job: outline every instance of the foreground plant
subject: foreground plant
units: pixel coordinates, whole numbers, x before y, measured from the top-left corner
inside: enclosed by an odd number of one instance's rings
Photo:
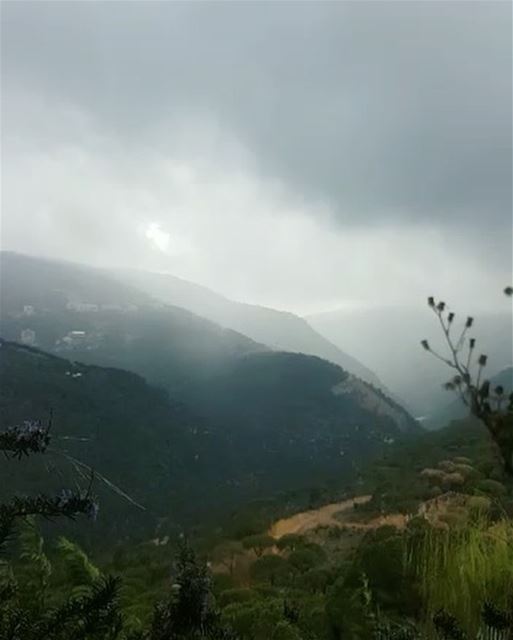
[[[455,329],[455,314],[449,311],[445,302],[436,302],[432,296],[428,300],[428,305],[437,317],[443,333],[448,353],[442,354],[432,348],[427,340],[421,340],[422,347],[453,370],[455,375],[443,386],[448,390],[456,392],[472,414],[484,424],[500,453],[504,470],[509,476],[513,476],[513,392],[509,389],[509,396],[503,387],[499,385],[492,389],[489,381],[483,377],[488,358],[485,354],[476,355],[476,339],[467,335],[474,325],[474,318],[468,316],[459,331]],[[504,290],[505,295],[512,296],[513,290],[510,286]]]
[[[42,550],[42,542],[34,532],[29,536],[31,518],[38,516],[50,520],[62,517],[72,519],[81,514],[95,518],[98,507],[90,485],[84,490],[64,490],[56,496],[41,494],[31,497],[14,496],[9,502],[0,505],[0,550],[5,558],[8,544],[15,533],[17,523],[26,523],[23,540],[26,548],[32,546],[31,550],[22,554],[24,560],[35,565],[35,572],[39,580],[31,606],[21,597],[20,588],[8,563],[4,559],[1,565],[0,584],[0,640],[63,640],[83,638],[93,638],[109,640],[120,637],[122,622],[118,604],[118,580],[110,577],[98,578],[86,593],[68,598],[57,607],[45,607],[44,593],[51,568]],[[0,450],[8,458],[20,459],[31,454],[44,454],[50,442],[51,419],[46,426],[39,421],[28,421],[0,432]]]

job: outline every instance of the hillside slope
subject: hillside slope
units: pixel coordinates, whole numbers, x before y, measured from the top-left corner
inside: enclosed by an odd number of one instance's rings
[[[39,491],[43,488],[57,490],[77,480],[75,458],[88,465],[147,508],[143,512],[96,482],[105,510],[94,535],[115,535],[123,529],[132,535],[151,530],[159,520],[166,527],[203,521],[256,497],[270,496],[281,491],[308,487],[329,478],[349,477],[372,455],[384,450],[402,433],[390,417],[376,415],[360,405],[356,396],[335,394],[332,388],[348,376],[339,368],[318,358],[273,352],[245,356],[222,374],[188,392],[193,409],[171,400],[165,392],[149,386],[140,376],[125,371],[71,362],[36,349],[1,340],[0,345],[0,421],[2,428],[29,419],[46,418],[52,410],[54,417],[52,452],[44,457],[34,457],[3,472],[0,493]]]
[[[182,307],[221,325],[241,333],[275,350],[315,355],[339,365],[344,369],[379,388],[383,388],[383,384],[376,374],[358,360],[344,351],[314,330],[306,320],[294,314],[265,307],[232,301],[209,289],[167,274],[161,274],[130,270],[115,272],[122,282],[138,288],[148,294],[164,302]]]
[[[52,261],[2,252],[0,256],[0,336],[11,341],[27,340],[27,344],[74,359],[97,365],[118,367],[137,372],[153,382],[174,391],[193,383],[196,378],[208,375],[236,357],[254,351],[265,350],[264,346],[234,331],[223,328],[182,308],[162,304],[136,289],[123,285],[100,270],[70,263]]]
[[[89,465],[145,507],[144,511],[107,489],[98,479],[93,487],[100,495],[102,507],[97,525],[101,532],[114,535],[123,528],[132,533],[154,526],[156,517],[172,515],[177,520],[191,516],[196,499],[203,499],[212,482],[222,484],[221,470],[207,461],[214,452],[222,461],[223,473],[229,472],[230,460],[224,456],[225,444],[209,433],[203,421],[189,412],[182,404],[172,403],[165,392],[151,387],[139,376],[125,371],[89,366],[59,358],[41,351],[1,340],[0,345],[0,423],[2,428],[31,419],[46,420],[53,411],[52,447],[46,456],[33,456],[18,464],[2,465],[1,494],[10,494],[13,489],[23,492],[58,491],[64,486],[73,486],[81,478],[71,457]],[[197,462],[199,456],[204,460],[200,466]]]
[[[189,399],[192,405],[215,424],[222,425],[223,431],[242,446],[250,442],[251,450],[246,454],[254,458],[253,468],[259,468],[258,460],[262,458],[272,460],[271,465],[289,479],[294,477],[304,487],[318,479],[320,465],[327,476],[358,468],[367,457],[387,448],[404,433],[414,433],[420,429],[407,412],[365,383],[358,381],[368,391],[363,396],[354,389],[355,379],[336,365],[316,357],[283,352],[265,352],[244,356],[222,372],[195,388]],[[381,401],[391,410],[388,414],[377,409]],[[263,475],[262,482],[269,482]]]
[[[377,389],[353,377],[337,365],[314,356],[272,351],[244,336],[180,308],[158,302],[116,282],[104,274],[65,263],[52,263],[3,255],[2,260],[2,306],[0,320],[0,336],[11,341],[27,340],[34,346],[53,354],[27,360],[26,353],[37,353],[11,344],[1,357],[12,364],[2,370],[2,386],[9,411],[14,415],[19,404],[26,409],[18,419],[33,418],[52,407],[72,419],[65,424],[76,436],[89,423],[128,424],[130,439],[118,429],[98,459],[115,470],[118,461],[121,481],[127,491],[140,487],[154,489],[146,480],[153,464],[160,471],[160,497],[176,517],[202,518],[205,511],[222,512],[223,506],[289,489],[303,488],[353,474],[369,457],[387,448],[405,432],[414,432],[419,428],[405,410]],[[117,376],[129,375],[135,374],[131,420],[125,420],[118,404]],[[170,415],[165,393],[159,402],[147,383],[164,389],[184,413]],[[15,388],[11,367],[23,359],[23,376]],[[125,447],[133,447],[134,455],[140,454],[142,467],[123,458]],[[79,377],[68,379],[65,371],[75,371],[69,361],[80,362]],[[167,431],[173,434],[173,457],[167,461]],[[157,502],[151,511],[163,518],[168,511]],[[151,433],[155,444],[144,449],[143,433]],[[149,418],[160,427],[146,429],[146,405]],[[103,377],[104,383],[88,387],[87,381]],[[153,402],[163,418],[152,418]],[[107,374],[106,368],[127,371]],[[111,404],[119,413],[109,414]],[[46,380],[38,389],[37,379]],[[47,275],[40,279],[39,269]],[[172,497],[166,502],[168,488]]]
[[[176,397],[187,397],[197,384],[212,383],[212,379],[233,368],[241,357],[265,351],[266,347],[231,329],[226,329],[187,310],[156,301],[148,295],[116,281],[104,272],[79,265],[50,261],[5,253],[1,257],[2,301],[0,324],[0,334],[8,340],[26,340],[28,331],[29,344],[85,363],[123,368],[141,374],[151,383],[164,387]],[[351,392],[359,393],[361,402],[369,402],[363,396],[381,398],[367,407],[371,414],[381,404],[378,414],[384,414],[383,405],[395,406],[395,402],[363,382],[358,385],[355,381]],[[307,375],[311,375],[314,360],[304,357],[295,359],[295,365]],[[269,310],[281,319],[290,317],[301,325],[302,321],[291,314],[282,314]],[[273,365],[280,362],[281,356],[270,360]],[[389,411],[388,415],[396,418],[400,415]],[[403,428],[400,416],[397,426]],[[340,369],[340,378],[346,374]]]

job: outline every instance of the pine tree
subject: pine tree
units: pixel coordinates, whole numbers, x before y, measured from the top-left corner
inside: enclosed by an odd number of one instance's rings
[[[153,622],[147,640],[237,640],[232,632],[221,624],[219,615],[215,608],[211,590],[210,575],[205,564],[199,561],[188,543],[184,541],[180,546],[175,569],[174,582],[170,599],[166,602],[156,606]]]
[[[95,518],[98,507],[89,484],[86,490],[64,490],[56,496],[39,495],[30,497],[14,496],[9,502],[0,504],[0,551],[3,557],[0,585],[0,640],[77,640],[81,639],[110,640],[121,637],[122,621],[117,601],[119,584],[117,579],[109,577],[95,579],[86,593],[71,596],[57,607],[49,608],[44,606],[45,591],[51,570],[51,566],[44,552],[42,540],[34,526],[33,518],[37,516],[52,520],[59,517],[74,518],[81,514]],[[51,420],[45,426],[39,421],[27,421],[21,425],[11,426],[0,433],[0,449],[8,459],[20,460],[32,454],[44,454],[50,442]],[[9,543],[14,537],[16,524],[22,522],[19,540],[21,547],[21,558],[26,564],[31,576],[27,585],[29,590],[34,590],[35,597],[30,606],[21,595],[21,590],[7,560]]]

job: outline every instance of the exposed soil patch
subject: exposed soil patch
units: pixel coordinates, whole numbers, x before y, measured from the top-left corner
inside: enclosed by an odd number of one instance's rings
[[[299,513],[287,518],[281,519],[275,522],[269,529],[269,535],[277,539],[287,534],[301,534],[307,531],[314,529],[318,526],[347,526],[348,522],[342,522],[339,515],[344,512],[351,512],[355,504],[360,505],[370,501],[372,495],[365,495],[356,497],[340,502],[328,504],[316,509]]]

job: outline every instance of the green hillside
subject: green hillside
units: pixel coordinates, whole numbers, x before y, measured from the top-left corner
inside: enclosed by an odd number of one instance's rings
[[[34,349],[3,341],[0,351],[0,418],[3,426],[54,413],[54,449],[49,469],[43,469],[36,460],[27,480],[32,487],[44,484],[58,489],[76,474],[77,468],[67,455],[90,466],[147,509],[142,511],[98,482],[108,513],[99,524],[113,534],[122,530],[132,534],[152,527],[163,517],[168,526],[205,521],[215,511],[216,517],[247,500],[274,495],[281,491],[308,487],[336,477],[350,477],[356,465],[387,447],[386,440],[401,435],[392,420],[380,419],[360,407],[350,396],[334,395],[330,389],[346,375],[337,367],[314,357],[275,353],[249,357],[207,384],[197,386],[188,399],[193,412],[181,403],[171,402],[166,392],[151,387],[139,376],[125,371],[72,362]],[[3,490],[25,489],[21,478],[4,478]]]
[[[141,377],[125,371],[89,366],[59,358],[31,348],[0,341],[0,420],[3,428],[30,419],[46,420],[53,411],[51,463],[44,468],[36,457],[23,463],[23,468],[11,465],[3,473],[0,491],[10,493],[14,487],[19,491],[47,488],[58,489],[80,479],[80,470],[88,476],[88,471],[75,465],[74,460],[87,464],[146,508],[141,510],[111,490],[98,478],[94,489],[100,493],[102,509],[97,527],[113,535],[131,535],[155,526],[158,518],[169,517],[177,523],[193,517],[200,497],[206,513],[218,497],[211,489],[213,482],[222,487],[228,475],[238,473],[231,466],[233,460],[221,438],[210,433],[202,420],[191,414],[183,405],[171,402],[165,392],[149,386]],[[211,462],[214,457],[220,462],[219,466]]]

